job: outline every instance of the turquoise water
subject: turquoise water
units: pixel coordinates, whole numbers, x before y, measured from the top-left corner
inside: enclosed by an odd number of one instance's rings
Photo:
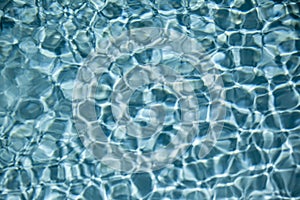
[[[0,199],[152,199],[156,200],[167,199],[300,199],[300,108],[299,104],[300,82],[299,52],[300,48],[300,5],[295,1],[242,0],[228,1],[175,0],[115,1],[89,0],[85,1],[49,0],[1,0],[0,8]]]

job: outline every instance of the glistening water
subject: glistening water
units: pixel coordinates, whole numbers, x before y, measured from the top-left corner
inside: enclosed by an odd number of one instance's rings
[[[260,0],[106,0],[1,0],[0,8],[0,199],[85,199],[89,200],[108,199],[120,200],[135,199],[167,200],[236,199],[300,199],[300,65],[300,4],[295,0],[278,1]]]

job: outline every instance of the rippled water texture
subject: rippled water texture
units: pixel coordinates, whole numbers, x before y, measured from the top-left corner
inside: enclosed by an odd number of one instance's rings
[[[300,5],[297,1],[239,0],[225,1],[181,0],[122,0],[118,1],[82,0],[1,0],[0,5],[0,194],[0,199],[85,199],[89,200],[104,199],[151,199],[155,200],[168,199],[190,200],[211,199],[300,199],[300,107],[299,103],[300,85]]]

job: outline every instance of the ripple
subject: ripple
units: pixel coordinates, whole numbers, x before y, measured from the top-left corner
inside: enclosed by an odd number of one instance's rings
[[[78,125],[79,133],[86,133],[81,137],[88,137],[84,140],[86,147],[98,145],[109,150],[96,156],[102,162],[118,170],[148,171],[163,167],[179,156],[193,139],[196,132],[199,115],[197,99],[194,93],[193,81],[185,78],[191,73],[195,73],[194,68],[198,71],[196,76],[200,78],[203,72],[202,79],[208,87],[209,96],[218,100],[218,87],[221,82],[216,81],[216,75],[209,65],[204,62],[201,64],[197,61],[197,57],[203,57],[200,53],[203,48],[189,38],[176,31],[153,28],[139,28],[123,33],[117,37],[113,35],[109,38],[112,44],[108,45],[106,53],[101,50],[92,55],[85,65],[79,72],[74,94],[73,106],[75,119],[80,118],[87,124],[88,129],[100,131],[99,136],[103,134],[98,123],[106,123],[112,132],[112,137],[116,143],[119,139],[130,136],[138,138],[138,150],[120,154],[123,150],[105,139],[106,143],[99,141],[93,141],[89,139],[90,130],[84,130]],[[108,85],[112,91],[100,107],[111,104],[107,111],[110,117],[105,119],[106,112],[101,113],[98,121],[94,111],[94,88],[98,87],[98,82],[101,86]],[[133,53],[134,57],[131,68],[115,77],[105,66],[110,66],[110,64],[100,65],[104,61],[98,60],[105,57],[105,61],[111,62],[129,53]],[[209,134],[211,138],[216,138],[219,130],[214,126],[214,121],[222,118],[222,108],[217,102],[211,105],[210,121],[211,128]],[[159,88],[163,92],[172,94],[175,98],[175,104],[169,108],[155,96],[152,91],[157,93]],[[155,138],[161,138],[161,131],[167,126],[171,127],[170,134],[170,140],[160,149],[154,144],[158,142]],[[203,141],[199,154],[203,156],[208,153],[214,142],[212,139],[212,144]],[[166,61],[174,58],[173,65],[165,65]],[[147,146],[143,138],[150,138]],[[82,96],[83,87],[88,91]],[[214,110],[218,110],[219,115],[214,114]],[[85,106],[85,102],[90,102],[89,106]],[[148,151],[154,147],[153,153]],[[192,47],[190,49],[184,48],[186,46]],[[180,60],[175,56],[180,55]],[[162,156],[168,154],[168,157]],[[115,163],[113,167],[111,162]],[[119,67],[120,70],[125,70]]]
[[[299,171],[297,167],[300,161],[299,112],[300,76],[299,41],[299,5],[297,1],[246,0],[224,1],[219,0],[201,1],[130,0],[118,1],[90,0],[37,1],[33,0],[1,0],[0,8],[0,199],[210,199],[299,199]],[[78,99],[78,118],[73,119],[72,96],[73,83],[82,83],[78,96],[86,99]],[[156,169],[144,159],[166,161]],[[112,153],[114,159],[101,162],[102,158]],[[172,40],[173,47],[162,42]],[[196,131],[189,134],[183,134],[191,129]],[[183,152],[172,153],[179,147]],[[142,34],[139,28],[147,28]],[[124,165],[120,168],[120,156]],[[157,152],[152,158],[150,152]],[[131,29],[135,34],[127,34]],[[189,121],[196,119],[194,125]]]

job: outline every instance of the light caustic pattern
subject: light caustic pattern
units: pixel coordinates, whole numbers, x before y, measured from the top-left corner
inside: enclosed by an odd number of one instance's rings
[[[184,153],[189,146],[196,145],[200,147],[198,153],[199,159],[207,155],[215,143],[222,128],[222,120],[225,116],[225,109],[222,105],[223,94],[222,89],[222,81],[219,77],[214,64],[206,54],[204,49],[197,40],[177,31],[153,27],[145,27],[132,29],[116,35],[104,35],[96,51],[91,54],[79,70],[75,83],[73,97],[73,113],[76,128],[85,147],[98,159],[104,164],[116,170],[128,172],[144,172],[156,170],[165,167]],[[209,130],[205,133],[198,127],[201,119],[209,122]],[[199,98],[199,93],[204,94],[210,102],[204,104]],[[201,105],[207,107],[206,111],[201,110]]]

